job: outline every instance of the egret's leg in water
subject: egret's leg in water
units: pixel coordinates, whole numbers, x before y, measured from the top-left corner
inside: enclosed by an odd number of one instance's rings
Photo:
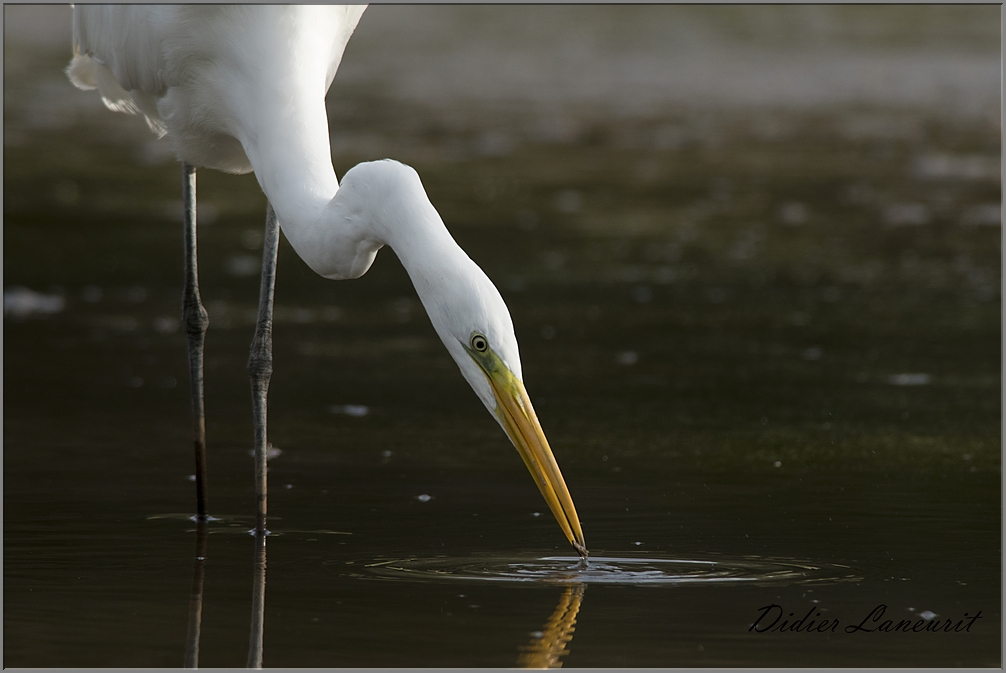
[[[196,235],[196,210],[195,167],[183,162],[184,241],[185,257],[182,322],[188,338],[188,347],[192,416],[195,456],[195,475],[197,502],[197,520],[205,520],[207,516],[206,450],[203,369],[204,339],[208,324],[208,315],[201,302],[198,283]]]
[[[256,502],[256,531],[259,535],[266,531],[267,502],[267,394],[272,372],[272,337],[274,290],[279,236],[279,227],[273,207],[268,203],[263,252],[263,259],[258,316],[255,333],[251,346],[248,370],[251,381],[254,433]]]

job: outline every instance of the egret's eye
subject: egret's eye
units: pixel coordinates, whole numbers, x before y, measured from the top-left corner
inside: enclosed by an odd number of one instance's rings
[[[488,344],[487,340],[483,335],[476,333],[471,338],[471,348],[477,352],[485,352],[488,348]]]

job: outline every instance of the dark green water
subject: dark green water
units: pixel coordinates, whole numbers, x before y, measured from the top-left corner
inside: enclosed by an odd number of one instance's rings
[[[269,439],[281,451],[271,462],[263,655],[265,666],[779,666],[998,666],[1001,662],[1001,249],[998,96],[994,116],[927,104],[925,96],[800,104],[695,106],[669,100],[638,110],[592,102],[556,108],[509,100],[429,101],[374,85],[350,68],[329,101],[338,174],[360,161],[391,155],[414,166],[456,239],[497,283],[513,315],[527,387],[577,506],[594,562],[581,570],[515,451],[456,371],[392,251],[384,250],[364,279],[340,283],[319,279],[281,242]],[[4,666],[180,666],[184,658],[196,549],[184,336],[178,327],[181,275],[180,168],[148,139],[141,121],[111,114],[60,79],[68,50],[5,43],[4,288],[29,287],[62,307],[54,312],[4,313]],[[205,545],[199,666],[244,666],[248,649],[253,571],[251,423],[245,366],[257,295],[257,266],[265,202],[253,178],[199,173],[201,281],[210,318],[206,378],[211,522]],[[898,24],[899,37],[938,62],[998,11]],[[770,604],[788,619],[838,620],[835,632],[753,632],[750,627]],[[846,627],[879,628],[886,619],[962,624],[956,633],[846,632]],[[367,30],[395,26],[390,8],[371,8],[360,27],[358,60],[374,52]],[[987,49],[974,40],[959,52],[985,68]],[[345,405],[365,405],[366,415],[345,414]]]

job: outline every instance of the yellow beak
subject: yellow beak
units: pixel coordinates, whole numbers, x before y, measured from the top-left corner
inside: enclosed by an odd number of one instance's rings
[[[582,558],[588,555],[581,526],[569,492],[523,385],[492,351],[477,353],[468,351],[484,371],[497,401],[496,413],[508,435],[520,454],[566,537]]]

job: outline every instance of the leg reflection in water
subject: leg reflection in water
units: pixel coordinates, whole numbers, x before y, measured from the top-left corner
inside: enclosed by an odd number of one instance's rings
[[[196,518],[196,546],[193,581],[190,599],[184,668],[198,668],[201,622],[201,618],[207,547],[208,524],[205,518]]]
[[[206,520],[197,519],[196,540],[196,548],[192,588],[190,598],[184,667],[198,669],[201,631],[201,622],[207,550],[208,524]],[[263,650],[266,555],[266,535],[264,531],[256,530],[253,563],[252,611],[247,668],[262,668]]]
[[[543,631],[535,633],[529,645],[523,646],[516,665],[522,668],[557,668],[563,666],[559,658],[568,654],[567,644],[572,640],[572,633],[575,629],[576,618],[586,588],[585,584],[579,583],[567,587],[561,597],[557,608],[546,623]]]
[[[255,551],[253,565],[253,580],[251,625],[247,668],[262,669],[264,622],[265,585],[266,563],[266,532],[259,526],[255,531]]]

